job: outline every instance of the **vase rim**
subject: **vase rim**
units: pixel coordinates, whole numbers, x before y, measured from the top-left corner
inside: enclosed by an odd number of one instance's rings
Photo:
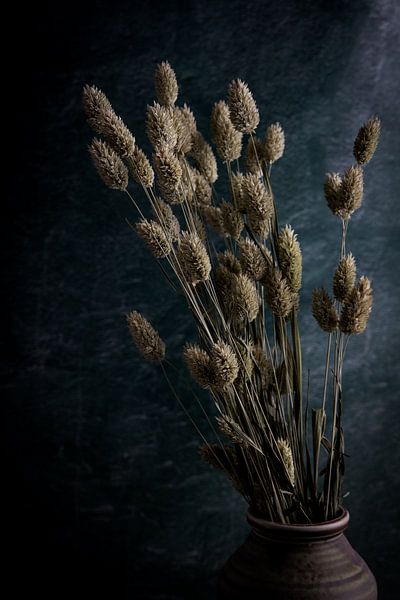
[[[307,539],[311,540],[326,539],[334,537],[341,534],[347,528],[350,517],[349,512],[341,506],[339,515],[333,519],[321,522],[306,524],[284,524],[270,521],[254,516],[249,509],[247,515],[247,520],[256,532],[264,537],[278,537],[283,539],[290,538],[302,540]]]

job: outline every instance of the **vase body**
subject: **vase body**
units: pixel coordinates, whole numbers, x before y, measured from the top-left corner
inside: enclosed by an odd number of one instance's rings
[[[372,600],[377,600],[377,591],[375,579],[365,562],[353,549],[344,535],[349,519],[348,511],[343,510],[340,516],[336,519],[319,524],[305,525],[283,525],[258,519],[248,513],[248,520],[253,529],[242,546],[229,558],[220,575],[218,585],[219,600]]]

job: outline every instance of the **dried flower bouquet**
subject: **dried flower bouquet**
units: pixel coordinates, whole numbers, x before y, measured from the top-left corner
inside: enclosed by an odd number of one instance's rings
[[[284,155],[285,135],[279,123],[269,125],[263,138],[254,137],[260,120],[258,108],[247,85],[240,80],[231,81],[226,101],[216,102],[211,113],[211,137],[229,179],[226,202],[216,193],[217,163],[212,147],[205,141],[187,104],[177,106],[178,86],[175,73],[167,61],[158,65],[155,74],[156,102],[147,108],[146,131],[154,151],[150,162],[123,121],[115,113],[107,97],[98,88],[85,86],[82,99],[89,124],[104,140],[95,138],[88,149],[99,174],[109,188],[126,192],[140,216],[134,228],[154,256],[172,288],[181,291],[196,322],[199,341],[187,344],[182,352],[189,371],[199,386],[208,390],[217,408],[216,426],[218,443],[205,443],[200,449],[202,457],[211,465],[226,472],[236,489],[245,497],[254,513],[271,521],[286,523],[318,522],[336,517],[341,504],[344,466],[344,439],[342,425],[342,380],[345,351],[350,337],[365,330],[372,304],[372,290],[367,276],[357,279],[354,255],[346,252],[346,238],[350,216],[361,206],[363,193],[363,169],[375,152],[380,132],[380,121],[373,117],[362,126],[356,138],[353,151],[356,162],[341,175],[334,173],[326,175],[324,190],[328,206],[341,224],[340,259],[333,277],[333,298],[323,287],[313,291],[312,312],[320,328],[327,334],[324,386],[319,408],[312,408],[309,426],[308,403],[303,400],[302,364],[298,317],[302,272],[302,255],[296,234],[288,224],[281,229],[271,182],[271,166]],[[146,318],[134,310],[127,317],[129,330],[144,359],[160,362],[165,373],[165,344]],[[128,192],[129,172],[146,197],[153,217],[146,217],[142,202]],[[332,426],[327,430],[327,405],[332,411]]]

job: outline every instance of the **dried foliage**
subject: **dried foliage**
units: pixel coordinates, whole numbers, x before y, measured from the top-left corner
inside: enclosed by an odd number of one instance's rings
[[[193,113],[187,105],[178,106],[178,83],[171,65],[165,61],[157,66],[154,78],[156,101],[147,109],[146,130],[153,149],[152,166],[102,91],[92,85],[84,88],[83,101],[89,125],[106,140],[93,140],[89,151],[102,180],[109,187],[126,192],[141,217],[135,229],[157,261],[171,287],[180,290],[197,326],[198,343],[184,345],[183,358],[194,381],[208,392],[217,410],[216,426],[227,443],[202,445],[200,454],[210,465],[225,472],[235,487],[248,501],[253,512],[264,518],[283,523],[311,523],[335,517],[342,502],[344,451],[342,411],[344,357],[350,336],[365,331],[373,300],[370,281],[364,276],[356,283],[355,257],[345,250],[350,217],[361,205],[363,194],[363,166],[371,160],[379,141],[380,121],[374,116],[360,128],[353,149],[357,163],[341,173],[330,173],[325,176],[324,193],[329,208],[342,224],[339,261],[332,280],[333,299],[323,287],[313,291],[311,311],[326,338],[325,373],[320,405],[311,409],[311,435],[307,436],[307,414],[303,403],[302,352],[298,321],[302,275],[302,255],[296,234],[290,226],[279,228],[277,205],[271,182],[271,169],[284,152],[285,136],[280,123],[269,124],[262,140],[253,136],[261,117],[249,87],[238,78],[228,86],[228,100],[215,103],[211,115],[211,137],[229,181],[224,201],[216,187],[218,168],[212,148],[198,130]],[[147,320],[134,310],[128,317],[128,327],[141,354],[149,360],[162,361],[165,355],[165,344]],[[148,206],[128,191],[128,172],[126,163]],[[161,364],[171,386],[171,379],[167,373],[172,366],[166,361]],[[243,134],[249,134],[244,157],[242,153]],[[328,405],[332,407],[332,419],[327,418]]]

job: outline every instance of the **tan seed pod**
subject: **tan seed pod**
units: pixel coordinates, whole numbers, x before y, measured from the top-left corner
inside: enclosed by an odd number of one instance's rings
[[[238,424],[231,418],[227,415],[223,415],[223,417],[216,417],[217,422],[220,430],[233,444],[237,444],[245,449],[249,448],[249,438],[244,433]]]
[[[345,171],[341,185],[339,195],[340,209],[339,214],[343,219],[348,219],[352,213],[360,207],[362,203],[363,191],[363,169],[359,166],[351,166]]]
[[[225,391],[234,382],[238,375],[239,368],[236,356],[231,347],[223,341],[220,341],[213,345],[210,353],[211,361],[214,372],[214,388],[218,391]]]
[[[286,280],[279,269],[270,264],[267,263],[267,268],[264,276],[261,281],[265,289],[267,302],[273,314],[278,317],[284,318],[288,316],[295,306],[295,302],[296,298]]]
[[[158,221],[162,227],[166,234],[169,239],[174,242],[178,241],[180,233],[180,225],[178,220],[174,214],[170,205],[158,198],[155,204],[155,208],[153,211]]]
[[[242,187],[244,198],[244,207],[249,219],[249,224],[256,236],[266,237],[269,231],[270,221],[273,215],[273,205],[271,196],[268,193],[264,185],[257,175],[252,174],[248,174],[243,178]]]
[[[346,334],[349,335],[362,333],[366,328],[373,303],[373,295],[371,286],[368,277],[362,276],[358,284],[349,294],[343,302],[339,325],[341,331]]]
[[[196,232],[200,239],[205,245],[207,238],[206,232],[202,218],[197,214],[193,214],[193,223],[195,234]]]
[[[232,273],[238,275],[242,270],[240,262],[238,260],[230,250],[226,250],[222,253],[218,254],[219,264],[225,267]]]
[[[246,211],[244,185],[243,187],[244,175],[241,173],[233,173],[231,179],[233,199],[233,203],[240,212],[245,213]]]
[[[218,154],[223,162],[229,163],[240,158],[242,147],[242,134],[235,129],[230,119],[229,110],[228,106],[223,100],[214,105],[211,117],[211,125],[212,139],[216,146]]]
[[[246,83],[245,83],[239,79],[232,81],[229,86],[228,93],[228,103],[230,114],[230,118],[235,128],[242,133],[253,133],[259,124],[259,112],[251,92]]]
[[[162,226],[157,221],[143,219],[136,224],[136,230],[138,234],[146,244],[155,258],[162,258],[168,255],[171,251],[171,244]]]
[[[243,217],[240,212],[236,210],[232,204],[228,202],[222,202],[220,207],[224,230],[225,234],[231,237],[236,240],[239,240],[242,231],[244,227],[244,222]]]
[[[192,147],[193,132],[192,132],[188,123],[188,118],[187,114],[182,107],[174,107],[173,112],[173,116],[176,132],[177,137],[177,141],[175,149],[177,153],[185,154],[189,153]]]
[[[251,173],[260,177],[262,176],[262,168],[261,166],[263,158],[263,145],[261,141],[257,138],[249,139],[248,142],[246,152],[246,161],[245,161],[247,173]]]
[[[225,313],[228,318],[231,318],[230,310],[232,301],[232,297],[233,289],[236,283],[236,277],[238,273],[233,270],[232,271],[227,267],[223,264],[220,264],[216,271],[216,289],[219,300]]]
[[[211,360],[208,354],[198,346],[191,344],[187,344],[184,349],[183,356],[190,373],[193,378],[198,384],[201,387],[205,389],[211,389],[214,383],[214,372],[212,366]]]
[[[295,472],[292,452],[288,441],[280,438],[277,441],[277,447],[282,459],[283,464],[284,464],[288,479],[293,487],[295,486]]]
[[[379,118],[375,117],[372,117],[362,125],[358,133],[354,143],[353,153],[356,160],[359,165],[366,165],[372,158],[378,145],[381,128],[381,124]]]
[[[185,102],[182,108],[181,106],[181,116],[185,123],[187,128],[193,136],[195,134],[197,130],[197,126],[195,118],[189,106],[188,106]]]
[[[161,105],[170,106],[174,105],[178,96],[178,86],[175,72],[167,60],[157,65],[155,72],[154,79],[155,89],[157,98]]]
[[[129,161],[129,166],[130,166],[133,178],[136,182],[145,187],[148,188],[152,187],[154,180],[154,172],[149,161],[143,151],[137,146],[135,146],[133,153]]]
[[[258,281],[262,279],[266,271],[266,259],[256,244],[249,238],[245,238],[239,242],[240,252],[240,264],[244,273],[246,273],[252,280]],[[264,249],[271,261],[272,258],[268,250]]]
[[[223,220],[221,210],[219,207],[209,206],[204,206],[202,209],[202,213],[208,225],[216,232],[222,235],[225,233]]]
[[[338,315],[333,301],[327,292],[324,288],[314,289],[312,295],[312,313],[318,324],[323,331],[330,333],[336,330],[338,326]]]
[[[289,286],[294,293],[297,294],[301,288],[302,272],[302,258],[300,246],[296,235],[290,225],[287,225],[280,233],[278,239],[278,247],[279,263],[283,274]]]
[[[211,263],[205,247],[197,233],[183,232],[180,239],[177,253],[178,259],[184,275],[191,284],[195,285],[208,279],[211,271]]]
[[[205,177],[201,173],[196,170],[194,174],[195,198],[197,203],[201,207],[207,206],[211,204],[212,196],[212,190],[211,186]]]
[[[128,171],[121,159],[114,150],[109,147],[108,144],[94,137],[89,147],[89,152],[93,162],[101,178],[106,185],[112,189],[120,190],[122,191],[126,190],[128,183]]]
[[[172,152],[175,148],[177,143],[177,134],[174,119],[174,113],[172,107],[162,106],[154,101],[153,106],[147,106],[146,131],[148,138],[157,154],[157,152],[160,147],[164,148],[166,147]]]
[[[338,173],[329,173],[325,175],[324,188],[324,192],[328,207],[329,207],[333,214],[340,216],[341,205],[340,198],[340,192],[342,180]]]
[[[232,284],[230,304],[231,303],[229,312],[235,327],[239,328],[252,321],[256,318],[260,307],[260,300],[255,283],[244,273],[241,273],[234,277]]]
[[[103,134],[104,132],[104,115],[109,112],[113,111],[112,106],[106,95],[101,90],[94,86],[85,85],[83,89],[82,100],[84,109],[89,123],[96,133]]]
[[[204,139],[200,132],[196,131],[192,137],[192,148],[190,153],[194,160],[201,174],[203,174],[209,183],[214,183],[217,179],[218,175],[217,170],[217,163],[211,147]]]
[[[137,311],[132,311],[127,317],[128,328],[135,344],[139,351],[146,360],[153,361],[162,361],[165,356],[165,344],[160,337],[158,333],[146,319]]]
[[[158,186],[165,200],[166,200],[170,203],[181,203],[183,199],[181,192],[182,169],[179,160],[173,152],[166,146],[161,146],[153,156],[153,163],[156,173]]]
[[[354,288],[356,276],[356,265],[354,256],[350,253],[340,261],[333,277],[333,291],[335,298],[341,302],[343,302],[352,290]]]
[[[264,151],[265,159],[271,164],[275,162],[281,158],[284,152],[285,144],[285,139],[284,132],[279,122],[272,124],[267,128],[264,143]]]

